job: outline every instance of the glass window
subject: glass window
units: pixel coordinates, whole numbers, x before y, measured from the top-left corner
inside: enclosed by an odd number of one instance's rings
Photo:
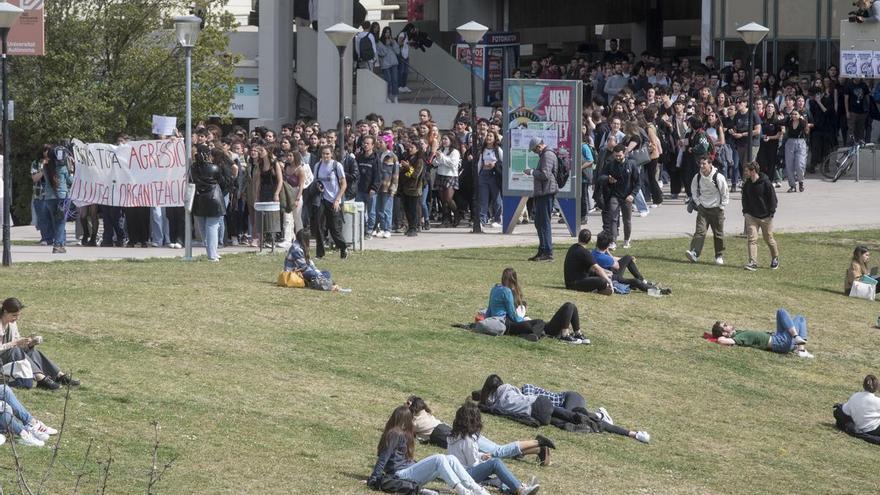
[[[766,26],[764,18],[764,0],[727,0],[725,6],[725,38],[732,38],[737,36],[736,29],[751,22],[756,22]]]
[[[740,39],[728,39],[724,41],[724,51],[725,61],[733,61],[734,58],[741,58],[743,61],[744,67],[748,68],[748,61],[751,54],[751,49]],[[756,71],[762,70],[763,66],[763,49],[760,45],[756,52]]]
[[[851,0],[831,0],[831,38],[839,38],[840,34],[840,21],[846,19],[848,13],[854,10],[853,1]]]
[[[814,39],[809,41],[778,41],[776,45],[776,54],[774,66],[777,70],[784,67],[791,72],[794,68],[799,73],[810,73],[816,70],[818,66],[818,61],[817,44]]]
[[[817,20],[818,14],[815,0],[778,0],[778,25],[777,38],[788,38],[807,39],[817,37]]]

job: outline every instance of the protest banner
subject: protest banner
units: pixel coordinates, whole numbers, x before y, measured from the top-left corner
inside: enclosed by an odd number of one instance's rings
[[[183,140],[165,140],[135,141],[120,145],[97,143],[86,144],[73,139],[73,154],[75,165],[74,180],[70,190],[70,197],[76,205],[97,204],[124,207],[166,207],[183,206],[187,182],[186,171],[186,148]]]
[[[154,114],[152,117],[152,134],[160,136],[171,136],[175,135],[177,118],[172,116],[163,116]]]

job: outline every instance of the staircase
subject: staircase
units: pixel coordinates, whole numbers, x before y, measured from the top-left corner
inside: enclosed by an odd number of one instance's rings
[[[406,93],[401,92],[398,99],[400,103],[409,103],[433,105],[457,105],[461,102],[445,90],[423,75],[410,66],[408,78],[407,86],[412,92]]]

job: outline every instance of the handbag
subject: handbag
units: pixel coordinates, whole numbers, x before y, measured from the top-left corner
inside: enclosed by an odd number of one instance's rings
[[[645,146],[634,150],[631,152],[630,157],[635,163],[638,166],[643,166],[651,161],[650,154],[647,146]]]
[[[849,295],[851,297],[859,298],[874,301],[876,296],[876,285],[873,285],[857,280],[853,282]]]
[[[282,287],[291,288],[305,288],[305,281],[300,271],[283,271],[279,273],[277,280],[277,285]]]

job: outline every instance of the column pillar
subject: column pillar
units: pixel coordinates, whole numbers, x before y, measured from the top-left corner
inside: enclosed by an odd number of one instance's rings
[[[281,125],[292,120],[293,76],[292,72],[293,52],[293,4],[288,1],[265,1],[260,3],[259,18],[260,23],[258,38],[258,74],[260,98],[259,111],[260,118],[251,121],[251,126],[265,126],[280,132]]]
[[[338,102],[339,97],[338,88],[339,80],[344,85],[343,90],[344,99],[343,106],[345,115],[352,117],[352,80],[353,41],[349,46],[345,54],[343,73],[340,78],[338,61],[339,59],[338,50],[322,31],[325,29],[340,22],[351,25],[353,21],[353,3],[349,0],[321,0],[317,6],[317,19],[318,23],[317,38],[317,57],[318,63],[315,68],[317,72],[317,119],[323,129],[336,129],[338,122],[339,109]]]

